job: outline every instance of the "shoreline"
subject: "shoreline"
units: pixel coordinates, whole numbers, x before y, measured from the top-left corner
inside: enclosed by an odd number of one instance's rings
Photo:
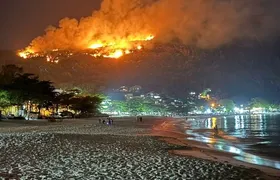
[[[157,128],[157,132],[153,132],[153,136],[159,137],[157,138],[170,144],[179,145],[187,148],[185,149],[183,148],[175,150],[169,152],[178,155],[192,157],[202,159],[209,160],[222,163],[228,163],[234,165],[234,166],[250,168],[256,169],[263,172],[267,175],[266,179],[275,178],[280,179],[280,169],[275,168],[262,165],[259,165],[250,163],[235,159],[234,156],[239,156],[236,154],[211,148],[204,143],[202,142],[186,139],[191,136],[190,135],[182,133],[176,133],[176,131],[172,132],[173,131],[164,131],[164,129],[159,130],[159,128]],[[175,119],[173,119],[173,121],[178,121]]]
[[[171,144],[184,146],[189,148],[183,149],[185,148],[170,151],[170,153],[177,155],[192,157],[213,161],[230,164],[238,167],[242,167],[256,169],[263,172],[268,176],[274,176],[269,178],[276,178],[280,179],[280,170],[278,169],[273,168],[265,166],[257,165],[241,161],[234,159],[234,154],[204,147],[204,145],[195,144],[193,141],[187,140],[178,140],[177,138],[165,137],[159,137],[159,139]]]
[[[0,137],[5,139],[2,144],[0,142],[0,152],[10,153],[15,159],[25,157],[30,152],[23,149],[24,154],[19,154],[16,150],[27,147],[32,147],[34,153],[40,155],[40,159],[34,159],[31,161],[38,161],[35,169],[42,166],[48,168],[47,165],[42,165],[42,162],[57,161],[56,159],[47,159],[50,157],[59,157],[63,159],[55,164],[49,164],[53,172],[46,172],[48,178],[54,171],[57,178],[64,175],[58,172],[61,163],[69,162],[68,156],[70,155],[79,159],[74,163],[80,171],[86,171],[83,167],[91,164],[77,164],[83,161],[87,161],[86,157],[90,157],[91,163],[95,163],[97,169],[104,163],[113,167],[108,167],[112,172],[107,175],[113,176],[117,175],[121,177],[126,176],[119,173],[115,168],[115,164],[123,164],[121,170],[129,174],[136,171],[133,167],[138,163],[143,163],[144,169],[138,171],[133,176],[147,177],[151,174],[155,173],[153,178],[163,176],[167,172],[171,172],[175,173],[175,177],[182,177],[186,175],[201,177],[207,177],[212,174],[218,177],[223,174],[230,179],[228,172],[231,172],[235,180],[239,176],[245,179],[251,179],[255,176],[261,175],[264,179],[276,179],[276,177],[269,176],[266,174],[275,175],[271,168],[261,167],[262,172],[254,169],[261,169],[256,166],[252,166],[245,163],[235,163],[229,155],[216,151],[211,151],[201,144],[185,140],[186,134],[178,132],[171,122],[171,125],[165,121],[172,122],[175,119],[163,117],[151,118],[144,118],[143,123],[138,123],[131,117],[113,119],[115,125],[109,126],[98,123],[98,119],[91,119],[67,120],[58,123],[38,122],[21,122],[24,124],[19,124],[15,121],[11,122],[1,122],[0,132],[2,135]],[[29,161],[24,159],[17,161],[26,164],[21,172],[25,176],[36,173],[29,168],[32,164],[28,165]],[[7,167],[9,167],[15,164],[13,158],[8,158],[5,166],[0,167],[0,178],[3,170],[8,171]],[[43,143],[43,147],[48,151],[41,152],[53,155],[41,156],[38,150],[42,148],[37,142]],[[71,168],[62,170],[75,175],[75,172],[72,172],[70,163],[66,166]],[[127,163],[134,159],[136,164],[131,166]],[[101,175],[106,177],[107,172],[100,169]],[[1,152],[1,146],[6,146],[5,143],[11,147],[8,149],[4,148]],[[102,154],[109,154],[109,157],[102,160]],[[201,173],[197,174],[193,171],[196,166]],[[157,168],[162,168],[163,174],[158,174]],[[123,160],[122,156],[131,160],[127,161]],[[11,167],[17,173],[17,167]],[[95,157],[101,158],[96,163]],[[223,156],[229,158],[221,160]],[[170,166],[173,167],[170,169],[164,169]],[[61,148],[66,150],[71,152],[62,151]],[[76,157],[77,154],[83,153],[78,157]],[[119,157],[115,160],[110,159]],[[179,174],[174,172],[178,170]],[[217,174],[218,170],[222,172]],[[92,172],[86,172],[90,175]],[[96,175],[100,175],[99,171]],[[127,155],[120,155],[123,153]]]
[[[190,115],[184,116],[181,118],[205,118],[220,117],[228,117],[241,116],[245,116],[260,115],[280,115],[280,112],[269,112],[267,113],[251,113],[235,114],[215,114],[217,115],[213,114],[208,114],[194,115]]]

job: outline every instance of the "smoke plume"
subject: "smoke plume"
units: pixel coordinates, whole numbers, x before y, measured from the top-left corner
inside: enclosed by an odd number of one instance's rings
[[[256,39],[261,40],[277,36],[279,32],[280,28],[277,17],[280,17],[280,11],[278,10],[280,3],[278,0],[103,0],[100,10],[93,12],[91,16],[81,18],[80,20],[67,18],[60,20],[58,27],[51,26],[46,29],[44,35],[34,39],[30,45],[31,49],[36,52],[57,49],[82,49],[87,48],[90,44],[98,42],[119,42],[126,43],[126,39],[139,39],[144,38],[149,35],[155,35],[154,42],[169,42],[173,40],[181,41],[183,44],[195,46],[202,48],[214,48],[241,39]]]

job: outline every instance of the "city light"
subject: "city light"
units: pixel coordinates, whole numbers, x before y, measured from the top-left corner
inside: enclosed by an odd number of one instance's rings
[[[208,108],[205,112],[207,114],[211,114],[212,113],[211,109]]]

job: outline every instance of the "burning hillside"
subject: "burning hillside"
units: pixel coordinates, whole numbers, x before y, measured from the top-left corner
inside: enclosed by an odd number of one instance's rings
[[[31,48],[33,47],[27,47],[26,49],[18,51],[18,55],[23,58],[26,59],[38,57],[45,57],[48,62],[58,63],[60,59],[65,57],[68,58],[74,55],[81,54],[89,55],[96,58],[96,57],[113,58],[120,58],[121,56],[133,53],[133,52],[142,50],[144,45],[146,41],[150,41],[155,37],[152,35],[148,35],[150,36],[135,38],[129,38],[124,40],[118,41],[107,42],[105,41],[97,41],[93,43],[91,43],[86,47],[78,49],[53,49],[41,51],[35,51]]]
[[[71,56],[77,53],[84,53],[94,57],[117,58],[141,50],[147,42],[171,42],[175,40],[187,45],[194,46],[201,48],[213,48],[241,39],[256,39],[260,40],[269,36],[273,36],[278,35],[279,31],[278,20],[279,13],[276,1],[270,0],[227,1],[223,0],[103,0],[100,10],[93,12],[91,16],[82,18],[79,20],[68,18],[60,20],[58,27],[49,26],[45,31],[45,34],[34,39],[29,46],[24,49],[19,51],[18,55],[23,58],[44,57],[50,62],[58,62],[60,56]],[[274,28],[269,28],[272,24]]]

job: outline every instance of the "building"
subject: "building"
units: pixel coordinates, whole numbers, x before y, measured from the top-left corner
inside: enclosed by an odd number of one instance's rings
[[[129,92],[134,93],[139,93],[142,89],[142,87],[138,85],[134,85],[136,86],[133,86],[129,88]]]

